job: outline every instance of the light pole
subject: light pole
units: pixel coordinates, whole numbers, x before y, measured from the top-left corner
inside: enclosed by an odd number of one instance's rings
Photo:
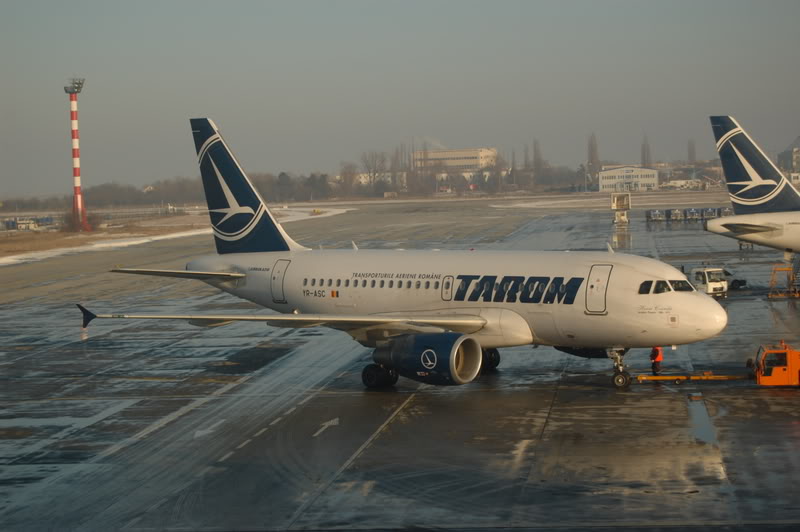
[[[84,78],[72,78],[68,85],[64,86],[64,91],[69,95],[72,145],[73,175],[73,190],[74,194],[72,215],[73,219],[73,227],[79,231],[91,231],[82,197],[81,185],[80,162],[79,136],[78,125],[77,96],[82,90],[85,80]]]

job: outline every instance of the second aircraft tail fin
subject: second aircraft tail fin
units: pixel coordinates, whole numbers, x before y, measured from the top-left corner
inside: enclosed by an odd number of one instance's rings
[[[711,116],[710,119],[733,208],[735,214],[750,214],[768,212],[776,212],[800,210],[800,194],[738,123],[732,116]]]

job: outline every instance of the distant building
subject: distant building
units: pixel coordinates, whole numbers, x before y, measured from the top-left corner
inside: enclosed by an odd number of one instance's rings
[[[607,169],[605,168],[599,172],[599,192],[605,192],[647,191],[658,190],[658,171],[654,169],[644,168],[634,165],[628,165],[626,166],[617,166]]]
[[[778,155],[778,166],[783,170],[790,173],[793,172],[800,172],[800,137],[798,137],[789,147]]]
[[[461,173],[471,173],[496,165],[498,150],[494,148],[472,148],[470,149],[438,150],[419,150],[413,152],[413,163],[415,169],[433,169],[445,172],[454,171]]]

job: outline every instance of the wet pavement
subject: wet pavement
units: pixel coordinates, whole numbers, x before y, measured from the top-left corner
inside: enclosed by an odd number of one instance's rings
[[[623,392],[610,386],[610,361],[579,359],[547,347],[503,349],[500,369],[461,387],[433,387],[401,379],[393,391],[365,391],[359,377],[370,353],[343,333],[318,328],[292,331],[239,322],[220,328],[196,328],[182,322],[100,321],[82,335],[76,301],[94,310],[151,313],[250,312],[256,307],[193,281],[110,274],[110,267],[181,268],[190,257],[213,251],[208,235],[157,242],[105,252],[88,252],[0,269],[0,507],[0,530],[124,530],[523,529],[796,529],[800,522],[800,454],[800,389],[760,389],[749,381],[672,384],[635,384]],[[767,299],[772,265],[781,259],[780,252],[763,248],[740,251],[735,241],[704,232],[698,223],[646,224],[642,209],[701,203],[723,206],[723,194],[636,196],[629,229],[615,233],[606,199],[570,197],[543,203],[510,200],[366,204],[334,218],[293,222],[285,227],[297,240],[312,247],[348,247],[353,239],[361,248],[604,249],[606,245],[690,267],[706,260],[726,267],[749,284],[722,303],[729,312],[729,326],[717,339],[665,351],[665,372],[744,373],[744,362],[764,342],[800,344],[798,302]],[[639,349],[625,357],[633,373],[649,372],[648,351]]]

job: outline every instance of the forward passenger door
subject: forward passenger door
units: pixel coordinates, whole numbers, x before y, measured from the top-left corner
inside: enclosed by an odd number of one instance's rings
[[[586,309],[586,313],[602,315],[607,313],[606,304],[606,297],[610,276],[613,266],[605,264],[601,264],[592,266],[589,274],[585,300]]]

